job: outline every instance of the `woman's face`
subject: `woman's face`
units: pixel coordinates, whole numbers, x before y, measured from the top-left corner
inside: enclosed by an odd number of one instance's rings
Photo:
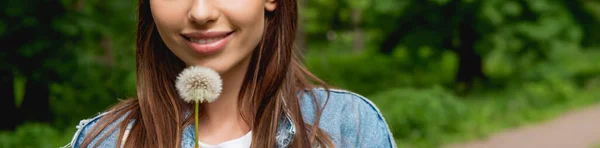
[[[150,0],[151,11],[158,31],[162,39],[171,51],[188,65],[199,65],[212,68],[222,74],[243,63],[248,63],[250,54],[258,44],[261,39],[264,28],[264,11],[273,11],[276,7],[275,0]]]

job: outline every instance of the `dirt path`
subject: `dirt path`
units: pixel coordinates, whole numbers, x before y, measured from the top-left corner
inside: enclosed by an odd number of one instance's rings
[[[519,128],[506,131],[492,135],[486,139],[460,144],[450,145],[449,148],[591,148],[600,143],[600,104],[598,104],[579,110],[567,113],[553,120],[543,123]]]

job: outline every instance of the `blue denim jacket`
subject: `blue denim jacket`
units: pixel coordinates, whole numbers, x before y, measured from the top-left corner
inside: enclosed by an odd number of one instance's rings
[[[349,147],[375,147],[380,148],[397,147],[387,124],[377,107],[369,100],[357,94],[344,90],[330,89],[331,91],[328,102],[321,116],[319,126],[331,139],[336,147],[344,148]],[[291,142],[296,131],[289,116],[283,116],[280,120],[276,136],[277,143],[277,147],[287,147]],[[84,136],[93,125],[106,113],[103,113],[95,117],[87,120],[82,120],[78,126],[78,130],[75,134],[72,140],[66,147],[79,147],[83,140]],[[300,100],[301,105],[301,109],[305,122],[312,124],[314,120],[315,112],[315,104],[311,95],[305,93]],[[194,147],[194,134],[192,125],[185,128],[183,133],[182,144],[182,148],[190,148]],[[116,147],[117,142],[122,142],[122,139],[118,139],[118,128],[100,143],[99,147],[108,147],[112,148]],[[327,92],[321,88],[313,89],[313,90],[320,106],[322,107],[327,96]],[[91,144],[90,147],[97,143],[100,137],[96,137]],[[113,126],[122,121],[120,118],[110,126]],[[134,123],[130,121],[130,126]],[[107,131],[102,131],[102,135]],[[128,130],[132,127],[128,127]]]

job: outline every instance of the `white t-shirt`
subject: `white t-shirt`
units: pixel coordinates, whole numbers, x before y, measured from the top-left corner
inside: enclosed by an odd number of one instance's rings
[[[212,145],[206,144],[198,140],[200,147],[205,148],[248,148],[251,146],[252,136],[252,132],[250,131],[245,135],[236,139],[230,140],[231,141],[226,141],[216,145]],[[129,130],[126,130],[123,137],[121,143],[123,147],[125,141],[127,138],[129,134]]]
[[[204,143],[200,141],[199,142],[200,147],[205,148],[249,148],[251,144],[252,138],[252,132],[250,131],[245,135],[236,139],[230,140],[231,141],[226,141],[216,145],[209,145]]]

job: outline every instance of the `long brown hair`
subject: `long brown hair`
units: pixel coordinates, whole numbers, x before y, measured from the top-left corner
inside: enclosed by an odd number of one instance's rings
[[[239,96],[239,106],[242,107],[240,114],[252,128],[252,147],[275,147],[277,127],[280,116],[288,113],[297,131],[290,147],[310,147],[317,144],[333,147],[332,141],[318,126],[322,108],[317,104],[315,119],[312,125],[306,124],[302,117],[298,93],[314,87],[313,83],[327,88],[325,83],[309,72],[303,65],[301,61],[300,53],[294,46],[294,41],[297,25],[297,0],[277,0],[277,9],[272,12],[265,12],[265,30],[261,41],[252,54]],[[111,108],[108,114],[101,118],[85,137],[82,146],[87,147],[96,137],[101,136],[94,148],[111,133],[118,129],[119,133],[118,139],[122,139],[129,120],[135,121],[124,146],[129,147],[181,147],[183,129],[192,121],[186,115],[190,110],[191,106],[179,98],[174,87],[174,81],[178,73],[185,68],[185,63],[175,56],[166,46],[160,37],[155,27],[148,0],[138,0],[138,16],[136,49],[137,99],[131,99],[120,102]],[[105,129],[118,120],[122,120],[111,129]],[[315,93],[309,92],[316,105]],[[102,130],[107,130],[106,134],[100,135]],[[120,141],[116,146],[120,148]]]

